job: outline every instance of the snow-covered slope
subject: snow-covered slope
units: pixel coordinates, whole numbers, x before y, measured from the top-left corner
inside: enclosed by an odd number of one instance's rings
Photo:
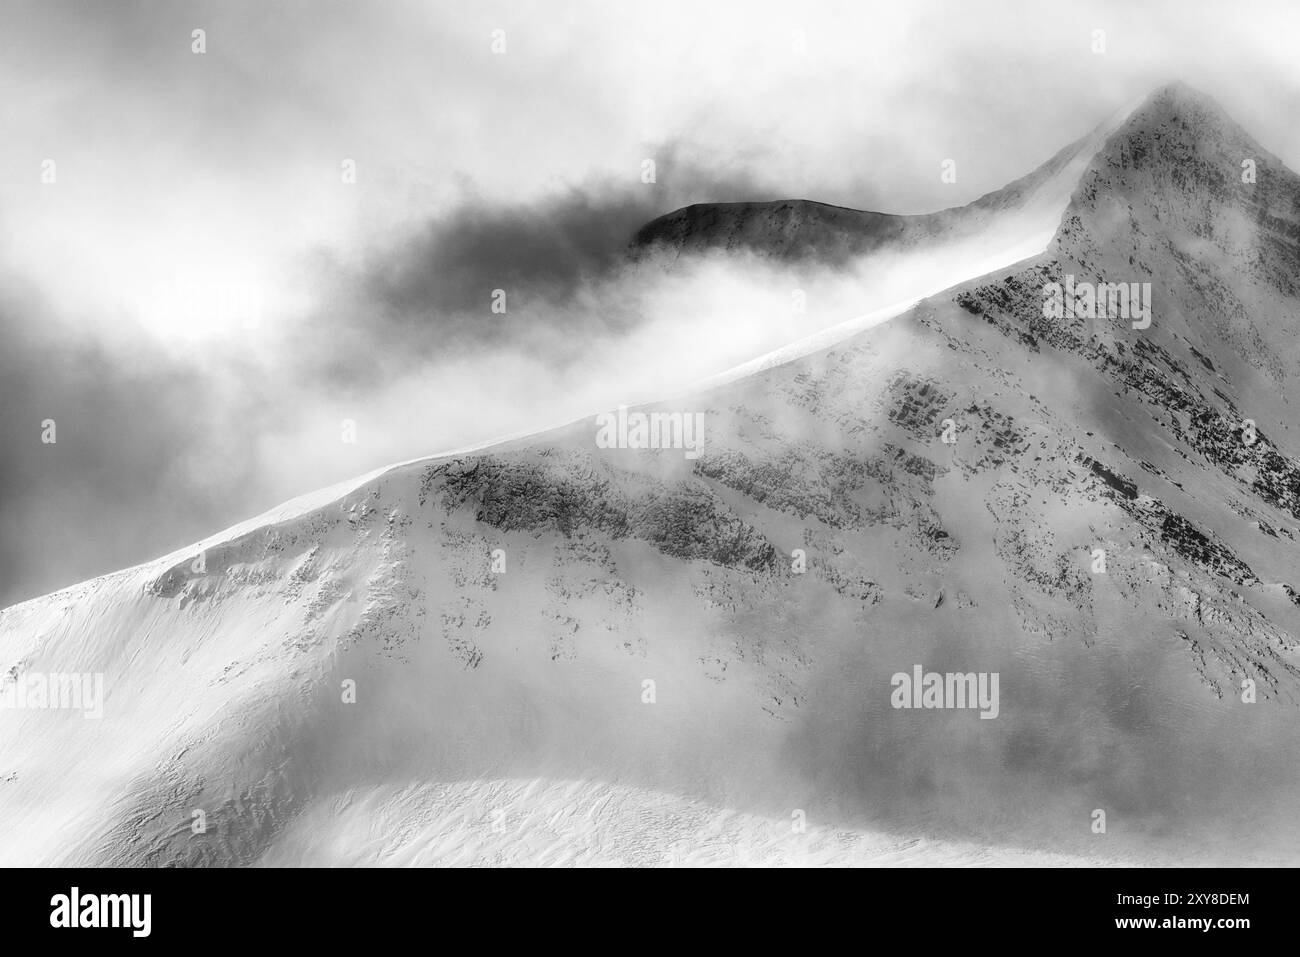
[[[898,863],[1295,862],[1300,801],[1300,559],[1300,460],[1288,429],[1286,316],[1295,314],[1297,180],[1198,94],[1179,86],[1158,92],[1062,167],[1078,171],[1048,247],[1034,258],[980,277],[769,358],[652,408],[703,416],[706,437],[698,458],[677,449],[601,448],[592,419],[492,446],[404,464],[304,499],[173,555],[0,611],[0,664],[11,682],[50,672],[103,674],[103,717],[52,709],[0,710],[0,862],[33,864]],[[1152,323],[1044,319],[1042,286],[1065,276],[1152,283]],[[999,714],[891,707],[892,676],[917,666],[936,671],[998,674]],[[1256,192],[1234,186],[1242,148],[1259,158]],[[1222,299],[1189,296],[1189,276]],[[1252,417],[1256,442],[1241,442],[1241,418]]]

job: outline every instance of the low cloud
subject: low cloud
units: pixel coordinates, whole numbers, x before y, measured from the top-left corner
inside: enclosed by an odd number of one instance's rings
[[[180,541],[200,537],[234,511],[245,507],[255,464],[239,452],[246,427],[257,428],[253,403],[230,386],[240,380],[234,368],[197,367],[161,352],[138,329],[130,347],[110,347],[61,320],[41,297],[11,275],[0,278],[0,406],[0,441],[6,453],[0,472],[0,604],[7,604],[145,559]],[[53,443],[43,441],[46,420],[54,421]]]

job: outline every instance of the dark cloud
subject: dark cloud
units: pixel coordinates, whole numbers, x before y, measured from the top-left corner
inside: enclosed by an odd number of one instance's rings
[[[429,223],[411,245],[394,257],[384,256],[362,280],[362,293],[372,296],[392,313],[403,316],[482,311],[493,288],[502,287],[552,299],[570,297],[584,284],[623,263],[623,251],[633,231],[656,211],[653,198],[634,189],[611,187],[601,194],[573,188],[552,200],[530,206],[506,207],[470,202]]]
[[[642,320],[637,301],[616,280],[633,265],[628,251],[637,229],[656,217],[690,203],[775,198],[777,194],[743,167],[714,169],[701,165],[684,142],[673,142],[646,151],[656,162],[655,183],[605,177],[563,189],[534,202],[512,204],[487,201],[470,192],[447,212],[430,217],[421,227],[370,250],[361,269],[348,269],[324,251],[309,267],[314,282],[330,289],[319,312],[293,333],[292,352],[320,376],[356,385],[381,379],[395,369],[497,346],[541,355],[558,364],[579,358],[592,339],[625,332]],[[493,292],[505,291],[506,313],[492,312]]]

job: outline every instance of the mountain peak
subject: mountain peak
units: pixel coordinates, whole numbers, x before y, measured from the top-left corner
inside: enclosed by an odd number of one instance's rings
[[[1134,204],[1161,206],[1163,217],[1190,215],[1197,219],[1193,232],[1204,237],[1214,232],[1215,211],[1227,207],[1251,209],[1251,219],[1292,219],[1298,178],[1238,124],[1213,97],[1180,80],[1156,88],[1107,134],[1104,145],[1079,181],[1072,206],[1090,207],[1102,202],[1122,200],[1130,211]]]
[[[1161,301],[1149,341],[1198,341],[1203,349],[1225,341],[1233,347],[1217,362],[1236,382],[1258,377],[1277,389],[1290,382],[1300,354],[1289,328],[1300,265],[1300,177],[1267,151],[1210,96],[1180,81],[1157,88],[1115,128],[1080,179],[1048,252],[1064,271],[1128,281],[1152,281]]]
[[[1177,143],[1186,148],[1201,144],[1218,143],[1236,150],[1245,149],[1258,150],[1257,146],[1214,97],[1180,80],[1156,88],[1134,109],[1114,132],[1127,140],[1137,137],[1170,145]]]
[[[1180,79],[1176,79],[1156,88],[1147,96],[1145,103],[1157,102],[1184,105],[1215,102],[1210,95]]]

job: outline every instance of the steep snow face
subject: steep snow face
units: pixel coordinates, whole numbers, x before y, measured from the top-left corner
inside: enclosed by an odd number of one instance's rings
[[[1255,443],[1242,444],[1232,410],[1285,406],[1285,392],[1223,370],[1249,364],[1203,313],[1153,293],[1152,325],[1044,318],[1044,286],[1069,272],[1085,278],[1120,239],[1099,239],[1106,153],[1148,127],[1143,109],[1090,159],[1054,247],[1040,256],[842,330],[647,410],[704,417],[704,444],[695,458],[680,448],[609,447],[594,420],[491,447],[406,464],[306,499],[163,559],[0,611],[0,691],[40,675],[102,675],[102,718],[68,708],[0,708],[0,863],[132,863],[1086,863],[1091,861],[1295,863],[1300,805],[1299,481],[1285,420],[1260,413]],[[999,676],[996,719],[975,708],[896,708],[896,675],[922,671]],[[1177,288],[1185,273],[1146,211],[1173,208],[1182,192],[1172,172],[1134,195],[1151,221],[1134,256],[1154,290]],[[1241,294],[1290,303],[1275,273],[1223,267],[1214,251],[1193,245],[1179,254]],[[1271,244],[1264,218],[1253,219],[1257,246]]]
[[[1158,283],[1154,291],[1162,306],[1162,322],[1149,333],[1170,348],[1222,351],[1224,378],[1264,394],[1293,392],[1300,375],[1300,342],[1295,335],[1295,300],[1300,291],[1300,178],[1237,126],[1211,98],[1179,83],[1155,92],[1095,157],[1080,182],[1052,246],[1052,254],[1074,260],[1086,274]]]
[[[1269,536],[1285,538],[1286,521],[1300,515],[1300,463],[1296,459],[1296,439],[1290,436],[1300,351],[1293,329],[1300,301],[1300,178],[1238,128],[1210,97],[1179,84],[1157,91],[1107,143],[1082,179],[1060,228],[1038,271],[1027,271],[996,294],[996,303],[1029,313],[1023,295],[1072,274],[1080,281],[1145,287],[1150,304],[1149,326],[1108,315],[1075,323],[1073,332],[1032,319],[1033,333],[1078,350],[1098,372],[1097,390],[1120,386],[1120,395],[1137,399],[1159,419],[1161,430],[1142,441],[1167,446],[1149,461],[1176,478],[1189,469],[1216,471],[1213,480],[1220,502],[1204,502],[1207,513],[1226,508]],[[1254,510],[1260,501],[1285,517],[1280,534],[1266,516]],[[1263,569],[1279,567],[1284,556],[1269,556]],[[1233,519],[1222,514],[1212,520],[1230,526]]]

